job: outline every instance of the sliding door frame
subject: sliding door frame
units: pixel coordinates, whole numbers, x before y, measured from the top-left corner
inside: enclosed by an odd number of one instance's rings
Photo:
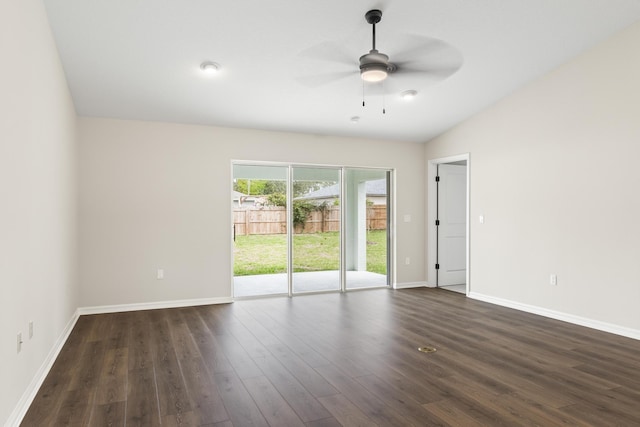
[[[345,206],[345,170],[350,169],[375,170],[385,171],[387,190],[387,221],[386,239],[387,261],[386,288],[392,289],[395,282],[395,268],[396,264],[395,255],[395,229],[396,225],[395,216],[395,169],[390,167],[351,166],[305,163],[261,161],[239,160],[231,160],[231,166],[230,170],[231,180],[230,190],[233,195],[234,165],[259,166],[287,167],[286,198],[287,198],[286,215],[287,225],[286,229],[287,251],[287,296],[336,292],[336,290],[300,292],[293,293],[293,237],[294,233],[293,224],[293,169],[299,167],[337,169],[339,173],[340,187],[339,201],[340,205],[340,220],[339,243],[340,259],[339,263],[340,285],[337,291],[342,293],[373,288],[347,288],[346,251],[346,225],[347,214]],[[231,290],[230,294],[234,296],[234,277],[233,206],[232,202],[230,211],[232,235],[230,241],[230,267],[231,277],[230,284]],[[256,295],[256,297],[282,296],[284,293],[269,295]],[[255,298],[253,297],[232,297],[236,298]]]

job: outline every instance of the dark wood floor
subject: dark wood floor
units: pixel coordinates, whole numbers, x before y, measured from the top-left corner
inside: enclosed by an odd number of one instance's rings
[[[245,301],[224,305],[87,316],[81,317],[22,423],[26,426],[166,426],[180,425],[211,426],[429,426],[552,426],[559,425],[640,426],[640,342],[472,300],[450,291],[423,289],[394,291],[382,290]],[[436,346],[436,353],[420,353],[416,348],[426,345]]]

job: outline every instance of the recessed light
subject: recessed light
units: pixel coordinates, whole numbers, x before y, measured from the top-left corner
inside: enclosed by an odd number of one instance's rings
[[[350,118],[351,123],[355,123],[354,124],[359,122],[360,118],[359,116],[354,116]]]
[[[401,93],[401,95],[402,99],[406,101],[412,100],[417,95],[417,91],[415,90],[407,90]]]
[[[208,75],[212,75],[216,74],[219,71],[220,67],[218,63],[207,61],[201,64],[200,67],[203,73],[207,74]]]

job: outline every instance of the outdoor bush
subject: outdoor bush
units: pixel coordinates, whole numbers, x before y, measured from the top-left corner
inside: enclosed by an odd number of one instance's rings
[[[292,212],[294,226],[304,227],[307,219],[310,213],[317,210],[324,210],[328,208],[326,202],[320,205],[315,205],[307,201],[298,200],[294,200],[293,205],[293,214]],[[286,195],[281,193],[274,193],[266,196],[267,200],[270,205],[277,206],[286,207]]]
[[[274,193],[267,195],[267,200],[270,205],[277,206],[286,207],[286,195],[282,193]]]
[[[305,201],[296,200],[293,204],[293,214],[292,212],[294,226],[298,226],[303,227],[306,223],[307,218],[312,211],[317,210],[317,206],[309,202]]]

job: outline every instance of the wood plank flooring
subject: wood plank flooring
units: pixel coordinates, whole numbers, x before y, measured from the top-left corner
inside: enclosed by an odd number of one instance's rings
[[[81,316],[23,421],[22,426],[408,426],[640,426],[640,341],[629,339],[472,300],[445,290],[423,288],[397,291],[381,290],[240,301],[233,304],[86,316]],[[426,345],[437,347],[436,353],[420,353],[417,348]]]

